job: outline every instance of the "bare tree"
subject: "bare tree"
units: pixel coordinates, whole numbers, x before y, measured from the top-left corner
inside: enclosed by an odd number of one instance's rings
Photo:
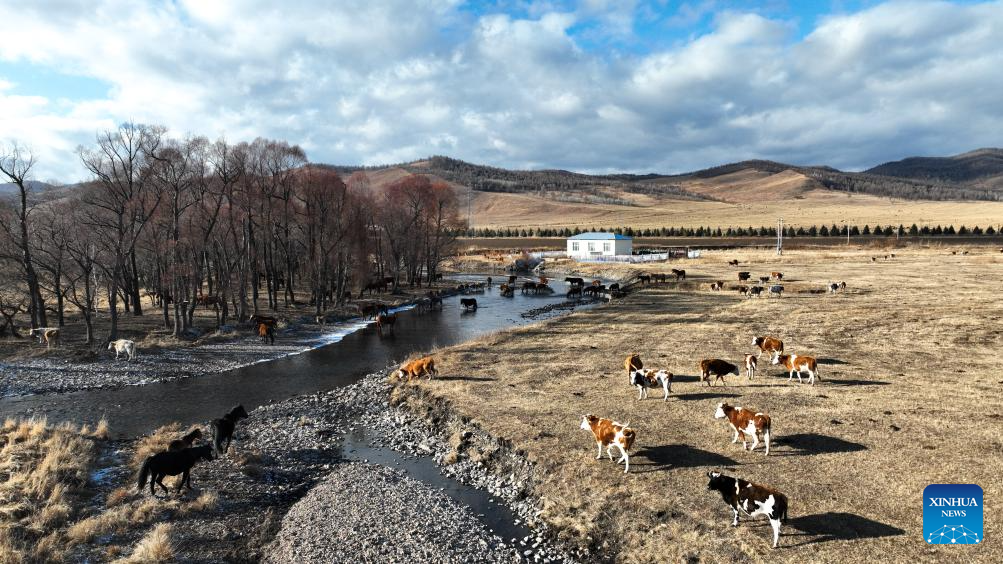
[[[78,152],[83,163],[97,181],[86,194],[84,202],[91,210],[87,220],[88,225],[98,230],[102,235],[100,242],[113,256],[112,265],[101,264],[109,278],[109,307],[111,318],[110,339],[116,339],[118,330],[118,291],[128,294],[135,314],[142,315],[139,293],[139,276],[136,261],[136,245],[149,219],[159,203],[157,195],[148,190],[150,171],[147,156],[158,149],[165,131],[163,127],[125,124],[116,130],[103,133],[97,137],[97,149],[78,148]]]
[[[6,222],[2,222],[2,228],[5,233],[16,245],[29,293],[29,307],[32,328],[47,326],[46,312],[32,255],[32,246],[29,239],[31,213],[34,207],[29,204],[29,177],[35,161],[31,152],[15,143],[8,147],[0,147],[0,172],[16,185],[18,192],[18,206],[15,210],[16,225],[10,225]]]

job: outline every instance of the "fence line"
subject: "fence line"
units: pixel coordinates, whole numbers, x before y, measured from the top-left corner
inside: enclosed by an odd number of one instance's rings
[[[623,255],[601,256],[575,258],[580,262],[614,262],[637,263],[656,262],[665,261],[670,258],[670,253],[659,253],[655,254],[633,255]]]

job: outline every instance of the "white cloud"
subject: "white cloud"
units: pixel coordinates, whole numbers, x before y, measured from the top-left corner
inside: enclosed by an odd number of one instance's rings
[[[16,78],[0,76],[0,138],[17,138],[34,147],[40,158],[38,176],[71,179],[82,173],[72,149],[93,139],[96,132],[127,120],[167,125],[175,133],[225,134],[231,140],[270,136],[305,145],[313,161],[340,163],[395,162],[440,153],[501,166],[540,166],[587,170],[679,171],[752,157],[858,168],[910,154],[944,154],[1001,142],[1003,74],[1003,2],[963,5],[936,2],[893,2],[855,13],[824,16],[801,38],[793,23],[748,13],[718,12],[711,30],[664,49],[638,54],[606,53],[594,36],[630,39],[638,14],[651,10],[631,2],[587,1],[573,9],[540,1],[529,6],[526,16],[473,13],[457,0],[409,0],[277,3],[261,1],[145,3],[111,0],[96,3],[0,1],[0,12],[10,16],[0,47],[0,61],[26,62],[66,74],[94,78],[110,85],[108,95],[97,99],[47,98],[19,91]],[[664,22],[666,29],[702,19],[716,2],[693,2]]]

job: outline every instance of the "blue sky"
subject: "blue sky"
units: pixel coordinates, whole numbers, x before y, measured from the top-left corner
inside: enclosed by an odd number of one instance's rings
[[[443,154],[492,165],[524,168],[553,167],[592,172],[678,172],[749,158],[766,158],[800,164],[825,163],[852,171],[913,154],[952,154],[984,146],[1002,146],[1003,108],[998,99],[1003,85],[1003,2],[897,0],[890,2],[855,0],[821,2],[714,0],[567,0],[468,2],[457,0],[305,0],[292,4],[255,0],[161,2],[44,0],[29,3],[0,0],[0,11],[11,19],[0,47],[0,142],[24,142],[37,154],[39,179],[77,180],[84,174],[75,155],[76,146],[91,143],[96,133],[126,121],[162,124],[176,135],[201,134],[238,141],[264,136],[301,144],[314,162],[380,164]]]

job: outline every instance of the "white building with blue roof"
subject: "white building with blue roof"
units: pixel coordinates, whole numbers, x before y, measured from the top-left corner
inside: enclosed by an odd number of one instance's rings
[[[623,256],[632,254],[632,237],[615,233],[597,232],[587,232],[567,238],[567,255],[572,258],[581,258]]]

